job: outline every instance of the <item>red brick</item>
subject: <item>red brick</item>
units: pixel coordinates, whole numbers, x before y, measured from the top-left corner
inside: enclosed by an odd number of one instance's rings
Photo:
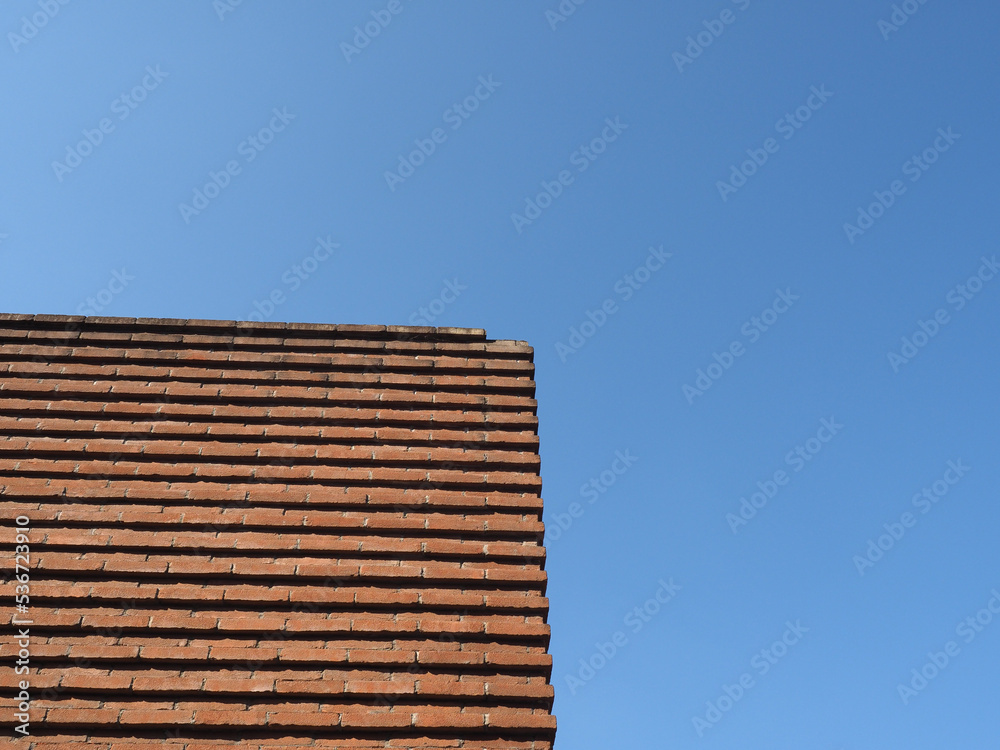
[[[415,715],[414,727],[421,728],[445,729],[452,728],[473,728],[484,727],[486,723],[484,713],[472,711],[465,712],[456,707],[440,708],[418,711]]]
[[[343,680],[324,680],[277,680],[275,688],[277,693],[306,693],[312,695],[316,694],[331,695],[339,694],[344,692],[345,684]]]
[[[516,729],[520,730],[534,728],[556,730],[556,717],[546,714],[535,714],[524,711],[507,710],[507,711],[490,710],[486,717],[488,726],[503,729]]]
[[[122,712],[118,723],[132,725],[184,725],[192,723],[194,712],[189,710],[176,710],[172,709],[154,710],[134,710],[126,708]]]
[[[226,692],[254,692],[269,693],[275,691],[275,679],[265,677],[255,677],[248,679],[238,679],[230,677],[223,678],[209,678],[204,681],[204,690],[209,693]]]
[[[263,726],[266,722],[266,713],[259,709],[246,710],[242,706],[240,710],[223,710],[201,709],[194,711],[194,723],[198,725],[225,726]]]
[[[410,714],[398,712],[393,713],[368,711],[345,711],[341,717],[341,725],[345,728],[402,728],[411,726],[412,719]]]
[[[118,721],[119,710],[115,708],[99,709],[79,709],[53,707],[46,711],[45,724],[78,724],[99,725],[114,724]]]
[[[65,688],[91,688],[98,685],[101,689],[128,690],[132,685],[133,679],[130,674],[118,674],[114,672],[109,673],[101,671],[94,672],[88,670],[87,674],[64,674],[59,684]],[[38,686],[36,680],[32,680],[32,685]]]
[[[208,647],[204,646],[142,646],[140,652],[142,659],[159,659],[164,660],[171,659],[195,659],[202,660],[207,658],[209,653]]]

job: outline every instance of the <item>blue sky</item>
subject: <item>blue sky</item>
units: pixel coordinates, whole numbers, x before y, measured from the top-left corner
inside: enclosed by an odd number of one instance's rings
[[[102,3],[8,0],[0,13],[1,46],[0,307],[9,312],[466,326],[535,345],[548,544],[558,746],[853,750],[996,746],[999,642],[998,503],[997,314],[1000,308],[997,116],[999,7],[985,0],[827,3],[571,1],[493,2],[184,2]]]

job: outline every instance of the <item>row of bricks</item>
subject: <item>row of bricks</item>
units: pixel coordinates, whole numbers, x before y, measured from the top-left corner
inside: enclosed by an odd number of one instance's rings
[[[420,391],[410,388],[363,388],[284,385],[262,385],[221,383],[201,383],[120,379],[83,380],[63,377],[36,377],[20,376],[9,374],[1,380],[5,390],[14,393],[58,393],[66,399],[102,395],[123,395],[144,396],[157,401],[163,400],[212,399],[226,401],[237,399],[260,401],[315,402],[349,405],[354,408],[402,405],[451,407],[459,410],[499,408],[534,410],[538,404],[532,397],[498,393],[476,394],[446,391]],[[298,412],[288,408],[288,416],[298,416]]]
[[[112,660],[170,661],[245,663],[255,668],[272,663],[281,664],[304,663],[328,666],[337,665],[417,665],[425,667],[482,668],[529,670],[550,669],[551,663],[546,654],[526,654],[499,650],[487,652],[463,651],[428,651],[343,649],[338,647],[311,648],[294,645],[286,645],[279,648],[241,648],[198,644],[186,646],[134,646],[114,645],[92,646],[84,644],[72,645],[36,643],[32,647],[33,660],[56,659],[84,660],[88,663]]]
[[[228,478],[240,480],[303,482],[393,483],[470,485],[481,484],[536,489],[541,487],[541,478],[535,474],[502,471],[490,472],[389,468],[376,466],[368,468],[304,465],[257,465],[214,463],[178,463],[90,460],[86,461],[39,458],[0,458],[0,472],[19,473],[27,472],[57,475],[75,474],[91,477],[169,477],[175,480],[185,478],[209,480]]]
[[[486,472],[389,468],[383,467],[363,468],[299,465],[284,466],[271,464],[263,466],[214,463],[175,463],[89,460],[85,461],[38,458],[0,458],[0,473],[17,477],[25,473],[50,475],[54,478],[72,478],[76,476],[92,479],[123,481],[156,478],[172,481],[198,481],[211,482],[231,479],[237,482],[313,483],[348,484],[355,486],[388,486],[402,484],[416,485],[415,489],[427,486],[448,486],[452,488],[485,485],[512,491],[540,491],[541,481],[539,475],[516,472]]]
[[[230,710],[246,719],[246,711],[293,711],[301,713],[337,713],[363,709],[374,715],[424,711],[460,714],[470,709],[503,713],[515,712],[528,714],[541,713],[536,704],[541,701],[529,697],[524,706],[512,705],[513,701],[494,700],[462,701],[462,705],[440,705],[441,701],[430,695],[414,695],[408,699],[393,696],[392,705],[367,700],[362,696],[373,691],[377,683],[361,686],[361,693],[356,700],[341,693],[315,697],[311,700],[295,695],[232,695],[176,696],[88,695],[84,697],[59,695],[59,691],[38,697],[32,701],[32,708],[41,711],[52,709],[91,710],[117,708],[121,709],[158,711],[171,710]],[[7,696],[0,698],[0,709],[17,704],[15,700]],[[104,691],[97,685],[92,684],[95,693]]]
[[[313,527],[306,530],[361,530],[375,534],[380,530],[407,531],[466,531],[470,532],[487,531],[522,532],[527,535],[541,530],[537,512],[524,513],[519,509],[511,509],[506,513],[494,508],[476,509],[460,509],[455,512],[446,512],[433,506],[396,505],[392,507],[380,506],[347,510],[320,510],[302,511],[302,527]],[[87,504],[75,503],[59,506],[51,502],[45,506],[51,511],[64,514],[58,518],[45,516],[46,521],[71,521],[88,523],[119,524],[123,522],[120,512],[104,511]],[[193,525],[190,529],[177,529],[194,534],[197,524],[204,524],[202,531],[221,531],[238,526],[235,513],[226,518],[210,512],[204,515],[205,520],[192,520],[199,514],[191,509],[184,523]],[[257,518],[264,522],[271,510],[270,520],[261,524],[268,527],[291,527],[298,532],[300,523],[290,523],[297,511],[287,511],[291,515],[279,517],[272,512],[280,509],[256,509]],[[152,511],[147,515],[136,515],[136,522],[160,522],[175,525],[182,522],[167,519],[172,517],[165,511],[158,513]],[[244,545],[256,547],[254,540],[266,541],[271,534],[247,531]],[[4,503],[3,513],[10,513],[8,504]],[[244,515],[252,512],[240,508]],[[142,514],[147,511],[137,510],[133,513]]]
[[[491,563],[460,561],[410,565],[397,559],[374,562],[367,559],[335,558],[276,558],[155,555],[96,551],[84,552],[59,552],[43,547],[33,549],[32,558],[35,569],[48,572],[59,571],[98,571],[122,573],[241,576],[266,576],[272,584],[281,583],[283,578],[310,576],[319,577],[315,571],[352,571],[352,577],[385,577],[383,567],[400,571],[391,575],[395,579],[420,579],[424,581],[443,581],[467,583],[477,581],[517,582],[522,589],[531,583],[544,584],[547,575],[537,567],[529,568]],[[323,572],[322,576],[329,577],[331,573]]]
[[[398,636],[417,633],[430,637],[445,634],[510,639],[545,639],[551,633],[541,614],[524,615],[494,614],[441,614],[401,612],[395,614],[319,612],[309,610],[289,613],[272,612],[259,615],[230,611],[161,609],[137,610],[125,589],[116,609],[96,602],[86,608],[32,606],[32,615],[36,626],[53,628],[88,627],[112,630],[119,628],[143,628],[173,630],[209,635],[214,631],[231,636],[240,633],[315,634],[328,638],[339,635]],[[15,613],[8,616],[11,622],[18,617]],[[118,614],[103,614],[105,609]],[[0,623],[7,618],[0,615]]]
[[[283,737],[278,745],[244,737],[238,743],[239,750],[286,750],[290,748],[307,747],[316,750],[392,750],[399,748],[406,750],[454,750],[459,747],[465,750],[552,750],[552,742],[545,740],[531,740],[515,743],[508,739],[497,740],[490,744],[471,740],[451,741],[434,738],[408,738],[379,741],[350,739],[308,738],[299,738],[300,742],[293,745]],[[224,740],[187,740],[171,742],[136,738],[106,740],[96,743],[93,739],[82,742],[50,742],[48,737],[34,737],[30,744],[27,739],[13,739],[11,748],[30,750],[155,750],[216,750],[236,747]],[[171,736],[178,736],[182,733],[175,727],[170,732]]]
[[[4,375],[98,379],[166,380],[208,383],[216,381],[230,383],[242,381],[258,383],[262,381],[283,385],[324,384],[342,387],[374,387],[381,390],[402,389],[440,393],[451,391],[519,394],[533,397],[535,383],[528,377],[466,375],[412,375],[388,372],[337,372],[305,370],[243,369],[213,368],[194,363],[183,366],[110,365],[78,362],[6,361],[0,360],[0,378]]]
[[[345,696],[374,697],[386,695],[398,696],[482,698],[486,697],[527,700],[543,700],[554,698],[553,687],[543,681],[528,683],[524,677],[486,678],[478,676],[409,675],[403,672],[394,679],[360,679],[356,678],[322,679],[284,679],[265,672],[189,672],[183,673],[164,670],[116,670],[82,669],[68,675],[64,670],[40,668],[31,676],[31,685],[34,691],[57,689],[64,691],[127,691],[155,693],[201,691],[215,695],[257,693],[296,696]],[[17,689],[19,675],[0,675],[0,687]]]
[[[296,551],[322,552],[383,551],[385,545],[377,539],[360,536],[304,535],[225,532],[207,529],[202,533],[193,532],[117,530],[81,529],[35,529],[29,532],[33,544],[66,546],[111,547],[116,549],[137,548],[153,551],[160,549],[206,552],[257,550],[263,554]],[[514,542],[472,541],[422,538],[410,540],[407,549],[434,556],[475,557],[494,559],[515,559],[526,565],[541,564],[545,557],[545,548],[535,544]]]
[[[238,443],[210,441],[198,437],[181,440],[165,439],[154,441],[136,439],[122,440],[93,438],[45,437],[40,435],[31,437],[23,436],[0,437],[0,452],[39,452],[84,458],[96,454],[116,456],[141,456],[145,459],[170,462],[189,457],[209,458],[221,462],[228,458],[232,464],[248,459],[296,462],[304,461],[361,462],[416,464],[469,463],[482,468],[482,464],[503,464],[523,467],[522,471],[538,472],[539,456],[533,452],[498,450],[485,451],[466,448],[413,446],[368,446],[332,444],[304,445],[273,443]]]
[[[214,481],[174,482],[145,479],[102,479],[54,478],[15,476],[0,478],[0,495],[6,498],[21,497],[70,499],[84,504],[88,499],[101,500],[125,499],[130,504],[186,501],[200,505],[216,505],[222,503],[229,507],[251,504],[259,506],[278,505],[290,513],[295,506],[394,505],[412,507],[437,504],[458,507],[492,506],[541,508],[537,493],[512,492],[492,487],[475,491],[427,486],[414,488],[341,486],[329,485],[317,487],[276,483],[267,484],[230,482],[224,485]]]
[[[0,477],[0,495],[30,497],[88,498],[157,501],[225,502],[229,505],[251,502],[262,505],[328,505],[369,504],[392,505],[515,506],[538,507],[541,480],[537,473],[492,471],[485,473],[445,469],[402,469],[378,466],[370,467],[284,466],[275,461],[264,466],[211,463],[174,464],[163,462],[51,460],[35,457],[15,458],[10,453],[4,464],[11,467],[20,462],[33,461],[18,473]],[[27,476],[23,471],[44,469],[82,472],[58,476]],[[245,476],[225,477],[224,485],[213,472],[238,472]],[[468,486],[472,479],[493,482],[482,486]],[[307,474],[316,475],[314,481],[324,483],[311,485]],[[418,486],[403,485],[403,481],[420,482]],[[284,472],[292,476],[266,477]],[[113,473],[93,473],[107,468]],[[157,476],[157,467],[168,476]]]
[[[41,700],[34,708],[33,721],[47,725],[104,726],[109,724],[166,726],[173,725],[195,725],[205,727],[281,727],[363,729],[447,729],[555,730],[555,719],[545,709],[472,706],[465,707],[418,704],[395,705],[388,710],[377,711],[368,706],[295,703],[252,705],[198,702],[157,703],[149,702],[120,702],[84,708],[47,706]],[[11,699],[0,699],[0,708],[11,709],[17,704]]]
[[[137,347],[152,345],[189,344],[196,349],[233,351],[237,340],[249,349],[284,348],[296,347],[311,351],[323,348],[368,351],[373,347],[410,347],[417,353],[435,352],[484,353],[493,356],[508,356],[532,359],[533,349],[527,342],[502,339],[490,340],[481,335],[455,334],[469,329],[426,329],[425,335],[412,331],[382,332],[381,336],[332,330],[294,331],[287,329],[261,333],[257,324],[239,323],[234,327],[212,331],[195,330],[189,325],[174,330],[158,329],[142,324],[128,326],[73,328],[38,325],[4,325],[0,319],[0,339],[13,343],[44,344],[51,342],[64,346],[105,345],[116,340],[122,344],[131,343]],[[470,329],[481,333],[483,329]]]
[[[114,497],[114,491],[102,492],[103,496],[75,497],[68,490],[64,496],[50,487],[44,494],[26,485],[26,480],[47,481],[39,477],[2,477],[10,491],[0,495],[0,516],[31,514],[41,520],[86,523],[169,524],[208,525],[218,532],[237,525],[248,530],[261,527],[278,532],[286,530],[322,531],[365,528],[355,520],[359,514],[397,518],[401,512],[411,519],[410,523],[392,528],[435,529],[443,519],[461,516],[467,519],[492,520],[500,524],[508,517],[518,529],[524,519],[537,519],[541,508],[539,496],[510,493],[477,494],[448,491],[399,490],[391,487],[315,488],[302,488],[297,497],[291,492],[272,493],[262,486],[246,498],[231,499],[233,494],[220,487],[221,497],[203,491],[197,503],[165,504],[163,495],[153,498],[143,496],[141,483],[115,482],[129,490],[126,497]],[[418,517],[429,520],[429,526],[413,521]]]
[[[322,703],[295,702],[247,704],[207,701],[156,702],[152,701],[106,701],[96,706],[74,707],[62,704],[71,702],[39,701],[33,708],[37,721],[56,725],[95,726],[110,724],[186,724],[239,727],[277,725],[357,729],[366,727],[390,729],[488,729],[492,727],[508,729],[553,729],[555,724],[546,707],[526,707],[472,705],[463,707],[438,705],[423,697],[420,702],[397,703],[390,710],[374,711],[371,706],[354,702]]]
[[[335,368],[351,368],[369,372],[390,370],[425,375],[431,372],[442,374],[532,376],[534,368],[530,361],[522,358],[513,359],[452,356],[446,353],[436,356],[429,354],[406,355],[354,353],[316,353],[264,352],[157,348],[153,349],[95,346],[24,345],[15,343],[0,343],[0,359],[37,358],[47,361],[64,358],[85,362],[155,363],[161,366],[175,366],[177,362],[236,366],[241,363],[260,369],[275,369],[279,366],[290,367],[298,365],[311,369]]]
[[[228,669],[217,663],[222,660],[221,654],[229,654],[236,662],[247,662],[238,670],[245,675],[260,670],[263,665],[252,665],[257,653],[266,653],[276,659],[277,649],[298,648],[329,655],[331,648],[360,655],[370,652],[445,653],[481,654],[481,658],[473,663],[477,673],[492,673],[491,680],[513,680],[520,683],[545,679],[510,673],[515,667],[536,670],[550,665],[545,646],[537,641],[491,636],[483,640],[457,640],[454,633],[403,634],[399,633],[300,633],[280,632],[238,637],[241,633],[221,633],[211,638],[190,638],[187,633],[173,637],[130,627],[125,624],[80,631],[72,635],[47,635],[36,630],[34,644],[43,644],[48,661],[67,659],[60,649],[82,647],[99,656],[103,647],[137,647],[157,656],[162,662],[164,655],[175,654],[189,661],[212,657],[213,674],[220,675]],[[361,664],[356,661],[348,665],[344,661],[339,668],[325,668],[319,671],[301,664],[282,664],[280,670],[275,666],[268,667],[266,674],[277,675],[276,679],[303,680],[309,679],[342,680],[348,679],[379,680],[392,679],[395,673],[408,679],[421,672],[415,663],[370,662]],[[438,664],[432,671],[434,675],[459,679],[468,665],[465,659],[456,663]],[[67,674],[92,665],[76,657],[73,668],[61,663],[59,670]],[[203,667],[195,665],[182,668],[185,673]],[[431,668],[424,664],[423,669],[431,674]]]
[[[422,498],[423,502],[416,502],[417,496],[412,494],[413,500],[389,506],[389,502],[369,504],[359,497],[356,503],[339,502],[340,510],[305,510],[275,507],[235,507],[224,505],[212,507],[184,505],[175,506],[143,503],[138,499],[130,505],[78,501],[53,503],[0,500],[0,519],[10,519],[27,514],[36,522],[104,524],[185,524],[189,528],[199,524],[210,526],[212,531],[220,531],[236,526],[248,530],[262,528],[280,530],[304,528],[313,531],[365,528],[357,523],[356,513],[363,512],[370,516],[390,511],[407,513],[407,518],[423,518],[429,521],[429,528],[436,528],[441,517],[487,518],[496,521],[498,516],[508,516],[519,526],[525,518],[537,519],[537,511],[524,513],[524,507],[501,514],[494,508],[470,505],[433,504]],[[405,551],[403,547],[386,541],[384,551]],[[420,524],[412,523],[409,528],[422,528]]]
[[[537,513],[472,512],[467,509],[460,513],[443,513],[434,508],[401,509],[394,512],[381,508],[368,511],[341,510],[335,511],[312,511],[305,515],[303,526],[309,526],[311,530],[364,530],[374,532],[380,530],[411,531],[474,532],[485,531],[522,532],[526,535],[540,532],[542,528]],[[75,506],[60,509],[61,516],[49,520],[66,522],[70,521],[105,525],[125,522],[118,513]],[[211,519],[204,521],[184,521],[193,525],[203,523],[207,525],[206,531],[221,531],[239,525],[233,517]],[[258,532],[249,532],[243,535],[243,548],[259,548],[255,541],[266,542],[269,534]],[[150,522],[156,520],[146,515],[140,522]],[[283,526],[272,521],[268,526]],[[170,524],[179,523],[175,521],[164,521]],[[258,518],[266,518],[263,512]],[[305,543],[298,548],[307,548]]]
[[[479,425],[518,426],[522,429],[533,428],[538,422],[533,410],[510,411],[445,408],[395,408],[391,405],[377,408],[345,406],[317,407],[293,407],[277,405],[263,398],[260,404],[240,405],[170,401],[164,398],[147,401],[98,398],[84,392],[54,391],[43,384],[34,384],[29,388],[19,381],[0,381],[4,410],[21,416],[32,411],[58,412],[84,416],[100,414],[108,418],[123,417],[134,419],[156,415],[160,418],[174,417],[183,421],[212,417],[235,420],[264,419],[322,420],[380,424],[432,424],[436,427],[448,425],[474,426]]]
[[[17,750],[160,750],[164,747],[168,750],[286,750],[290,748],[308,748],[312,750],[552,750],[552,744],[549,740],[504,738],[499,740],[447,739],[410,736],[412,737],[377,739],[347,739],[310,736],[251,739],[243,735],[237,739],[194,739],[181,737],[182,732],[175,727],[166,737],[155,739],[128,737],[112,737],[81,734],[67,734],[63,728],[55,735],[35,735],[11,740],[11,747]]]
[[[370,588],[311,586],[288,586],[232,584],[220,585],[201,585],[181,583],[132,583],[124,580],[90,582],[86,581],[35,579],[31,588],[31,598],[37,601],[93,600],[129,598],[135,600],[179,603],[226,602],[264,605],[310,603],[342,606],[403,606],[416,611],[425,608],[464,608],[473,610],[548,612],[549,600],[532,591],[499,593],[470,589],[461,591],[423,588],[390,590]],[[14,597],[17,581],[13,579],[0,586],[0,597]]]
[[[115,346],[137,349],[167,348],[176,345],[198,351],[257,351],[270,349],[324,353],[357,353],[369,355],[396,355],[427,356],[435,354],[453,356],[529,359],[532,353],[530,346],[504,341],[498,342],[476,341],[420,341],[401,339],[343,338],[326,337],[308,338],[289,336],[267,336],[188,334],[172,333],[160,334],[147,331],[79,331],[69,334],[41,329],[20,329],[0,328],[0,341],[9,344],[29,344],[37,346]]]
[[[363,530],[373,533],[383,530],[400,531],[483,532],[518,532],[527,536],[542,533],[543,527],[536,514],[485,512],[442,513],[424,509],[413,510],[407,509],[394,512],[379,509],[368,512],[358,511],[311,511],[306,522],[315,518],[317,527],[334,530]],[[245,549],[273,548],[273,543],[284,536],[300,540],[299,549],[305,549],[316,543],[318,534],[308,535],[274,534],[247,531],[234,537],[234,548]],[[67,515],[58,520],[67,521],[76,512],[75,520],[88,523],[115,524],[121,523],[117,513],[107,513],[77,506],[62,509]],[[190,531],[180,529],[176,532],[150,532],[156,534],[174,534],[176,539],[188,539],[195,542],[204,541],[204,532],[224,534],[223,529],[237,526],[235,521],[220,519],[205,521],[206,526],[200,535],[193,527]]]
[[[90,437],[97,439],[120,435],[135,438],[169,440],[175,435],[185,444],[190,435],[203,442],[210,439],[221,445],[248,439],[267,440],[269,445],[280,446],[306,441],[322,441],[322,446],[338,441],[352,445],[434,444],[442,448],[474,450],[483,446],[490,449],[537,452],[538,438],[534,432],[497,429],[483,431],[473,430],[425,429],[386,427],[249,424],[205,422],[102,420],[79,418],[70,419],[0,415],[0,434],[19,431]],[[0,402],[1,409],[6,402]]]
[[[138,725],[167,726],[192,725],[206,727],[258,726],[279,727],[284,729],[337,728],[358,730],[362,729],[469,730],[476,728],[504,730],[546,730],[553,733],[556,727],[555,718],[547,713],[541,714],[490,713],[471,711],[453,717],[443,716],[433,712],[385,714],[373,715],[360,706],[356,711],[341,714],[332,711],[314,713],[282,711],[268,712],[251,710],[236,715],[229,709],[197,711],[186,709],[175,709],[158,711],[122,709],[50,709],[34,720],[54,725],[103,727],[112,724],[134,727]]]
[[[462,594],[446,591],[393,591],[309,588],[310,590],[272,593],[267,587],[232,586],[228,587],[203,587],[180,585],[131,587],[119,582],[99,583],[46,581],[34,581],[32,595],[35,605],[62,610],[80,606],[85,599],[90,607],[100,609],[127,605],[137,615],[130,620],[149,622],[148,627],[192,630],[265,631],[284,628],[290,632],[322,632],[330,636],[340,632],[369,632],[392,633],[411,632],[480,634],[541,637],[548,634],[547,626],[542,626],[548,610],[548,599],[530,594],[496,595]],[[293,613],[305,609],[312,614],[322,604],[322,613],[309,618],[289,617],[286,609],[275,609],[278,604],[291,604]],[[223,615],[198,610],[223,602],[237,607]],[[446,616],[460,610],[464,618],[461,622],[428,619],[432,615]],[[399,609],[399,619],[378,619],[386,606]],[[3,595],[13,597],[15,582],[0,585]],[[258,607],[271,612],[263,621],[252,613]],[[135,609],[138,605],[153,608],[159,614],[147,614]],[[179,614],[161,614],[164,608]],[[238,589],[236,595],[230,595],[229,588]],[[538,621],[526,626],[525,621]]]
[[[288,329],[266,333],[244,328],[217,328],[213,331],[196,330],[189,325],[171,330],[142,324],[129,326],[73,328],[34,325],[16,326],[0,325],[0,339],[36,343],[54,341],[64,344],[127,342],[138,344],[187,344],[201,348],[234,348],[239,346],[257,348],[299,348],[311,350],[328,349],[351,349],[368,350],[409,348],[416,351],[488,352],[494,354],[531,355],[532,349],[527,343],[507,340],[491,341],[480,335],[469,335],[466,331],[481,333],[483,329],[432,329],[421,335],[408,330],[397,335],[375,336],[358,331],[346,336],[344,331],[324,330],[288,334]]]
[[[352,632],[328,633],[293,633],[286,631],[239,638],[236,633],[222,634],[213,638],[189,638],[187,634],[177,636],[151,635],[142,628],[135,628],[132,624],[149,617],[137,614],[126,614],[116,620],[109,615],[83,614],[84,623],[104,622],[105,626],[80,629],[79,633],[71,635],[42,635],[36,630],[35,641],[51,648],[81,646],[92,648],[107,646],[123,646],[160,649],[159,654],[174,649],[195,657],[201,648],[227,648],[241,654],[241,660],[261,649],[271,653],[279,648],[293,646],[309,649],[337,648],[358,653],[372,651],[441,652],[462,652],[486,654],[491,659],[506,659],[508,665],[521,663],[545,666],[545,646],[495,635],[483,640],[456,639],[454,634],[446,632],[417,634],[360,632],[363,628]],[[393,666],[382,664],[379,670],[352,665],[349,670],[326,670],[320,673],[290,667],[278,673],[278,679],[390,679],[392,672],[381,671]],[[416,674],[419,670],[412,664],[406,668],[406,675]],[[65,673],[72,673],[74,668],[64,668]],[[490,661],[494,668],[500,661]],[[516,677],[522,682],[529,678]]]
[[[69,380],[62,381],[7,379],[0,382],[0,389],[8,399],[38,400],[38,396],[65,402],[85,401],[115,404],[119,410],[128,411],[128,404],[165,404],[174,408],[157,411],[162,414],[179,413],[221,417],[261,417],[296,420],[319,419],[370,418],[378,411],[382,419],[399,419],[398,413],[420,415],[421,420],[477,422],[501,421],[489,418],[495,414],[506,415],[508,421],[530,421],[525,415],[534,416],[535,404],[533,399],[510,396],[468,396],[441,394],[422,399],[411,391],[387,391],[348,395],[325,390],[310,389],[311,395],[294,395],[270,388],[251,386],[232,386],[225,388],[181,384],[169,387],[155,384],[95,384]],[[313,402],[296,405],[287,401]],[[244,403],[232,404],[235,399],[242,399]],[[212,402],[221,402],[225,406],[217,406]]]
[[[0,313],[0,319],[9,330],[59,330],[62,334],[80,330],[116,330],[123,326],[147,332],[200,332],[206,329],[214,333],[227,332],[249,334],[254,331],[299,331],[304,336],[335,332],[350,337],[410,340],[421,340],[428,335],[433,340],[476,340],[487,341],[484,329],[448,327],[280,322],[260,322],[208,319],[150,318],[41,314]]]
[[[12,492],[5,496],[0,495],[0,519],[29,515],[36,523],[48,525],[55,523],[101,525],[185,525],[182,531],[223,531],[238,527],[252,534],[264,529],[275,534],[294,531],[320,534],[327,530],[338,538],[355,529],[366,529],[371,535],[371,543],[378,544],[375,538],[382,529],[399,530],[452,530],[444,519],[451,518],[494,521],[492,530],[500,529],[505,519],[511,522],[503,531],[525,530],[524,521],[538,519],[541,511],[540,498],[531,495],[533,502],[516,503],[509,495],[503,502],[484,503],[481,497],[472,496],[467,503],[457,494],[422,497],[412,494],[404,501],[384,497],[365,501],[354,494],[355,501],[309,502],[310,511],[292,507],[284,508],[275,502],[257,507],[244,501],[238,503],[221,498],[210,498],[197,505],[161,505],[163,498],[148,499],[135,492],[129,496],[136,499],[133,506],[122,506],[120,498],[66,496],[66,502],[52,502],[56,496],[39,497],[28,492]],[[375,519],[371,526],[360,525],[353,516],[366,513]],[[408,518],[408,523],[394,524],[391,519]],[[397,551],[420,551],[408,546]]]
[[[412,665],[402,670],[393,668],[365,669],[354,667],[347,669],[282,668],[278,669],[233,669],[223,667],[209,670],[157,668],[135,665],[128,667],[110,669],[79,666],[40,667],[32,672],[33,676],[69,687],[106,687],[102,681],[112,675],[116,684],[121,684],[124,679],[137,679],[144,690],[159,679],[190,680],[189,684],[196,685],[210,679],[221,691],[228,691],[224,682],[232,680],[253,680],[269,687],[277,682],[297,683],[304,687],[309,683],[319,682],[406,683],[421,682],[427,690],[433,685],[436,690],[447,684],[480,684],[485,681],[501,689],[512,689],[516,686],[543,686],[549,684],[544,676],[508,674],[500,671],[490,675],[457,673],[449,671],[422,669]],[[20,677],[12,672],[0,673],[0,687],[11,687],[17,684]],[[71,678],[70,683],[61,678]]]
[[[33,558],[44,560],[42,565],[33,564],[37,586],[36,596],[84,596],[84,590],[72,594],[64,589],[73,581],[91,586],[90,595],[96,596],[123,591],[134,591],[134,598],[153,600],[156,585],[161,588],[160,597],[174,598],[170,593],[195,600],[223,600],[220,590],[230,589],[225,601],[255,600],[378,603],[408,603],[416,593],[425,592],[424,604],[440,607],[446,598],[461,598],[429,593],[435,590],[446,592],[458,590],[471,594],[495,597],[489,601],[501,602],[504,597],[543,594],[548,578],[538,559],[500,558],[510,563],[503,565],[488,562],[469,568],[458,567],[461,563],[436,562],[426,565],[409,565],[408,561],[380,560],[346,561],[342,566],[305,557],[306,562],[277,558],[243,558],[209,557],[210,562],[197,562],[207,556],[201,554],[191,561],[183,554],[166,563],[166,572],[156,557],[150,562],[131,562],[117,557],[109,562],[103,562],[99,553],[68,552],[66,559],[54,559],[35,544]],[[207,577],[221,587],[202,588]],[[255,599],[262,586],[275,590]],[[70,559],[70,555],[87,555],[82,559]]]

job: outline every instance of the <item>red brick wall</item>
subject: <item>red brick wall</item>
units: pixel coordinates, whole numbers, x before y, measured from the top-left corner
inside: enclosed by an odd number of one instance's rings
[[[0,540],[12,567],[15,517],[28,516],[31,530],[31,733],[11,746],[66,750],[70,748],[469,748],[547,750],[554,739],[536,418],[531,348],[522,342],[490,341],[481,330],[2,315],[0,323]],[[0,669],[5,696],[13,695],[17,679],[7,658]],[[4,622],[12,621],[14,581],[3,584]],[[0,707],[9,728],[15,700],[7,696]]]

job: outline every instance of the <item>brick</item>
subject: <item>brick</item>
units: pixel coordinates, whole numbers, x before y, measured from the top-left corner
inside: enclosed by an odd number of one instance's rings
[[[90,659],[94,660],[113,659],[133,659],[137,657],[139,653],[138,647],[132,646],[115,646],[111,645],[101,646],[92,646],[84,644],[73,645],[70,649],[70,655],[75,659]]]
[[[277,658],[278,652],[276,648],[258,648],[251,646],[244,647],[222,646],[211,645],[210,652],[208,646],[204,649],[206,654],[210,653],[211,660],[251,662],[266,662],[273,661]]]
[[[364,649],[353,649],[349,652],[347,660],[351,663],[374,664],[408,664],[413,663],[416,659],[416,655],[411,652],[397,650],[383,651]]]
[[[119,710],[115,708],[99,709],[78,709],[54,707],[46,711],[45,724],[76,724],[99,725],[114,724],[118,721]]]
[[[347,659],[348,653],[346,649],[330,648],[312,648],[288,645],[279,649],[278,658],[283,662],[307,662],[332,663],[341,662]]]
[[[419,664],[438,665],[479,665],[485,663],[484,655],[473,652],[424,651],[422,650],[417,653],[417,660]]]
[[[229,692],[242,693],[270,693],[275,691],[275,679],[266,677],[255,677],[247,679],[228,678],[209,678],[204,681],[204,690],[209,693]]]
[[[209,690],[204,679],[199,677],[164,676],[169,673],[154,674],[148,675],[139,674],[132,680],[132,690],[137,691],[188,691]]]
[[[339,715],[331,713],[276,711],[268,713],[267,722],[268,726],[297,727],[324,727],[337,726]]]
[[[224,615],[218,618],[218,630],[237,631],[252,631],[256,632],[280,630],[284,628],[286,618],[280,615],[264,616],[260,617],[256,615]]]
[[[342,714],[340,725],[345,728],[380,728],[385,729],[410,727],[412,722],[411,715],[406,713],[397,713],[366,711],[347,711]]]
[[[377,680],[347,680],[344,687],[346,693],[385,695],[412,695],[415,691],[415,682],[411,680],[396,679],[390,680],[381,679]]]
[[[502,711],[490,710],[486,717],[486,722],[489,727],[501,729],[530,729],[535,728],[539,729],[556,730],[556,717],[546,714],[535,714],[524,711],[516,711],[512,710]]]
[[[414,726],[422,729],[431,728],[435,729],[450,728],[477,728],[486,726],[486,717],[482,712],[464,711],[458,708],[438,708],[416,712],[414,719]]]
[[[160,629],[177,629],[186,631],[193,630],[214,630],[217,626],[217,618],[213,617],[202,616],[197,613],[189,613],[184,611],[176,612],[154,612],[149,615],[149,627]]]
[[[275,689],[277,693],[304,693],[312,695],[318,694],[327,695],[335,695],[343,693],[345,685],[344,680],[279,680],[276,682]]]
[[[209,650],[207,646],[142,646],[140,650],[142,660],[153,659],[165,660],[184,659],[190,659],[203,660],[208,658]]]
[[[85,674],[64,674],[58,684],[65,688],[91,688],[95,686],[108,690],[127,690],[132,687],[133,677],[129,674],[118,674],[114,672],[96,671],[87,670]],[[33,678],[32,685],[38,687],[37,682]]]

